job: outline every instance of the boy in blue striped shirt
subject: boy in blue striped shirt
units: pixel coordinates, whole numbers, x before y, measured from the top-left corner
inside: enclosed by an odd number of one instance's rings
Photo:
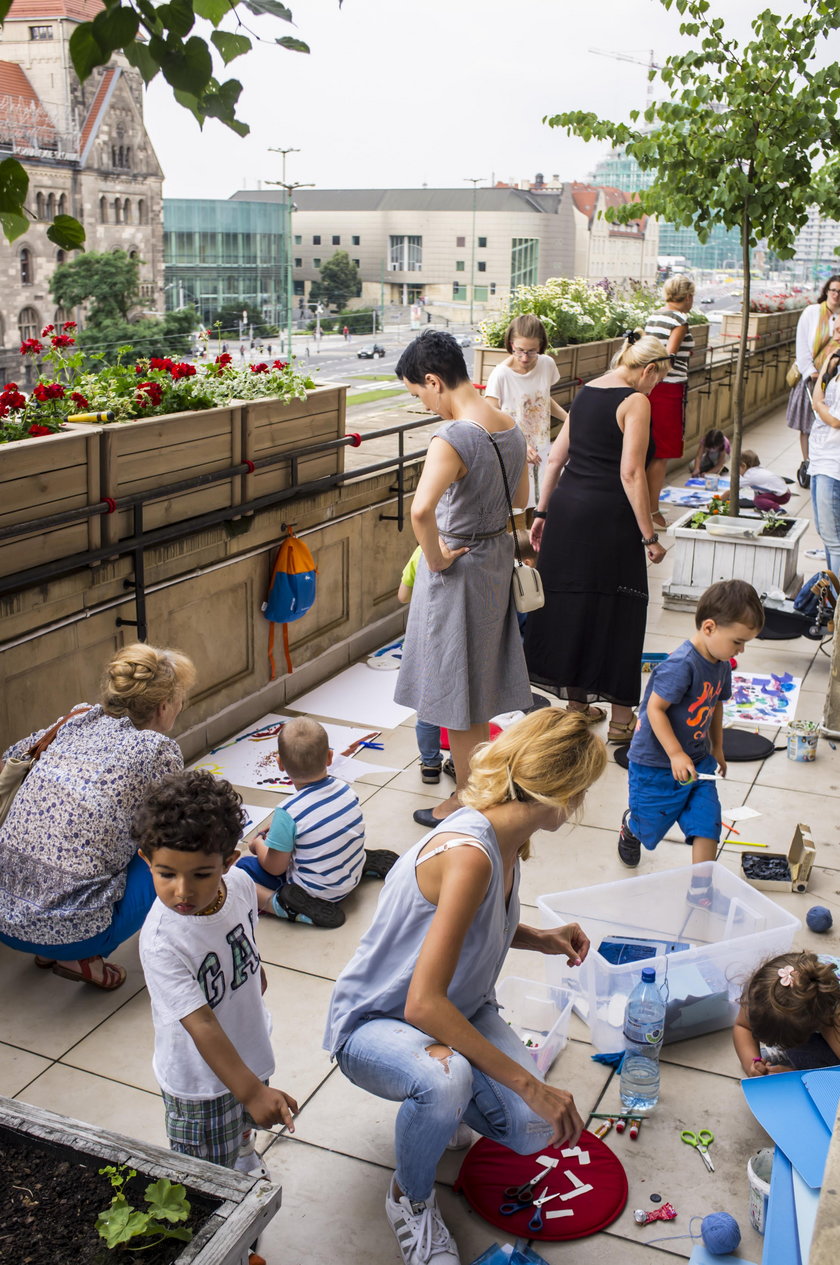
[[[290,920],[327,928],[342,926],[346,917],[338,902],[355,889],[363,875],[384,878],[398,857],[393,851],[366,851],[364,824],[358,798],[347,784],[327,774],[333,755],[325,729],[309,717],[298,717],[286,723],[278,735],[278,764],[291,780],[295,791],[274,814],[269,831],[260,833],[250,845],[251,856],[238,861],[256,883],[259,910]]]

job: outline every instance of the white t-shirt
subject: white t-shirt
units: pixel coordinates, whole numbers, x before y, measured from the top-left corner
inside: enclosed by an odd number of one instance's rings
[[[223,878],[228,894],[220,912],[208,916],[179,914],[155,900],[140,934],[140,957],[150,997],[155,1033],[154,1072],[161,1089],[174,1096],[192,1100],[213,1099],[229,1092],[228,1088],[210,1069],[180,1021],[207,1003],[244,1062],[261,1081],[267,1081],[274,1072],[275,1062],[270,1039],[270,1019],[261,997],[260,959],[254,933],[258,915],[255,886],[247,873],[232,867]]]
[[[551,448],[551,386],[561,379],[556,363],[550,355],[540,354],[532,368],[525,373],[519,373],[503,362],[492,369],[484,395],[498,399],[501,409],[512,416],[523,433],[528,444],[538,452],[543,469]],[[531,466],[530,471],[529,506],[536,505],[539,495],[540,466]]]
[[[840,428],[834,428],[829,426],[815,414],[809,442],[809,475],[820,474],[840,481]],[[825,406],[833,416],[840,418],[840,383],[837,375],[827,386],[825,394]]]
[[[782,496],[788,488],[782,477],[763,467],[758,466],[747,469],[741,476],[740,482],[758,491],[763,491],[775,496]]]

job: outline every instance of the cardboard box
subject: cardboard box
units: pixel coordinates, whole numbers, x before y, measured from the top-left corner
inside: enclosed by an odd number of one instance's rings
[[[772,853],[768,851],[745,852],[741,858],[742,877],[752,886],[758,889],[770,891],[786,891],[805,892],[808,888],[811,873],[815,860],[816,850],[809,827],[801,823],[797,826],[787,853]],[[758,861],[775,859],[786,860],[790,871],[790,878],[786,880],[753,878],[748,872],[750,865],[750,857]]]

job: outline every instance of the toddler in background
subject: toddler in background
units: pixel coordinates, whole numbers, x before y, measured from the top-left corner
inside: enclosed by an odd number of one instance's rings
[[[751,1077],[779,1072],[827,1067],[840,1065],[840,984],[836,972],[836,962],[822,961],[814,953],[793,951],[772,958],[756,970],[741,996],[741,1007],[733,1028],[733,1044],[745,1075]],[[761,1047],[775,1047],[773,1054]]]
[[[638,866],[642,847],[653,850],[676,822],[692,847],[692,863],[715,860],[721,829],[721,806],[714,777],[699,779],[698,774],[727,773],[722,742],[722,703],[731,696],[731,661],[764,626],[764,610],[755,588],[742,580],[728,580],[713,584],[700,598],[695,612],[695,634],[653,669],[629,751],[629,807],[624,816],[618,843],[619,858],[629,867]],[[711,905],[710,878],[700,875],[692,881],[689,899],[696,905]]]
[[[415,726],[416,739],[421,763],[420,773],[422,782],[426,784],[439,784],[441,771],[454,778],[455,774],[454,765],[450,757],[443,761],[441,749],[441,735],[439,726],[425,721],[418,717]],[[398,591],[398,600],[405,605],[411,600],[418,562],[422,552],[419,544],[410,558],[403,571]]]
[[[256,885],[259,909],[278,917],[319,927],[336,928],[344,924],[345,914],[337,903],[355,889],[363,875],[384,878],[398,857],[391,851],[365,851],[365,831],[359,800],[348,784],[327,774],[332,755],[327,734],[322,726],[308,717],[298,717],[286,723],[278,734],[277,766],[288,775],[296,791],[274,813],[270,829],[259,834],[250,845],[251,856],[240,859],[238,867],[246,871]]]
[[[758,455],[753,450],[742,450],[740,462],[740,481],[742,486],[748,486],[754,490],[754,506],[761,511],[779,509],[789,501],[791,496],[790,490],[782,477],[761,466]]]
[[[719,474],[723,468],[730,450],[730,442],[720,429],[711,428],[703,435],[690,471],[691,477],[697,477],[706,473]]]

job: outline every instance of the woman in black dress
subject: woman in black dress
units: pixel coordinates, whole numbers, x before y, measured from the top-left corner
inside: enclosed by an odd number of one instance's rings
[[[531,533],[545,592],[545,606],[527,616],[525,647],[531,678],[569,701],[569,710],[584,712],[591,724],[604,719],[607,712],[590,701],[599,698],[612,704],[608,741],[629,741],[635,726],[633,708],[640,699],[640,670],[648,597],[645,551],[651,562],[659,563],[665,555],[652,521],[645,469],[653,453],[648,394],[667,374],[671,361],[660,340],[639,330],[628,334],[608,373],[583,387],[574,400],[570,416],[553,444]]]

